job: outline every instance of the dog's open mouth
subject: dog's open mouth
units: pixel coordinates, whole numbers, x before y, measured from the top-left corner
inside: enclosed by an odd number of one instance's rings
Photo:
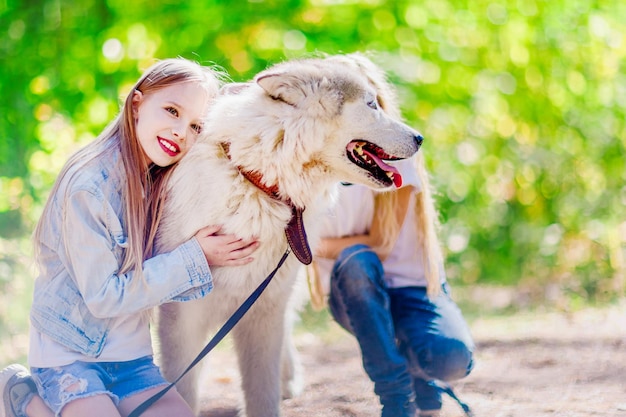
[[[381,148],[369,142],[360,140],[352,140],[346,148],[348,158],[358,166],[366,170],[375,178],[387,186],[394,184],[398,189],[402,184],[402,178],[399,172],[396,168],[385,163],[383,160],[396,160],[401,159],[388,154]]]

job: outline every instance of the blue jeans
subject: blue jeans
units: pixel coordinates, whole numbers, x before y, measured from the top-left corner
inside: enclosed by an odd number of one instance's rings
[[[363,364],[383,407],[382,416],[412,416],[415,408],[414,401],[420,410],[435,410],[441,408],[441,394],[434,384],[434,380],[450,381],[467,376],[473,367],[472,354],[474,345],[467,325],[459,309],[450,297],[448,284],[442,284],[442,293],[433,300],[429,299],[424,287],[387,288],[383,279],[384,273],[382,264],[377,255],[365,245],[356,245],[344,249],[336,261],[331,274],[331,286],[329,304],[332,315],[337,322],[356,337],[361,349]]]

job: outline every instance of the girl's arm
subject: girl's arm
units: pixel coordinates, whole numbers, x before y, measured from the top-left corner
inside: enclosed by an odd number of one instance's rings
[[[369,232],[364,234],[334,238],[322,238],[316,251],[316,256],[324,258],[336,259],[344,248],[358,244],[365,244],[371,247],[383,262],[389,254],[391,247],[385,248],[381,246],[384,240],[384,236],[393,233],[393,236],[387,236],[391,241],[395,242],[399,233],[402,224],[406,215],[411,195],[414,190],[413,186],[406,186],[394,191],[396,194],[396,203],[393,214],[397,222],[398,226],[392,230],[384,230],[384,222],[381,215],[375,209],[371,227]],[[350,216],[359,215],[358,213],[343,213]]]
[[[134,271],[120,273],[121,256],[127,244],[125,234],[115,211],[106,200],[88,191],[80,190],[70,194],[66,203],[60,247],[58,249],[64,267],[58,274],[69,274],[68,279],[73,280],[89,310],[95,317],[104,318],[133,314],[173,300],[180,301],[202,297],[211,291],[213,287],[212,277],[207,260],[198,240],[195,236],[171,252],[158,255],[145,261],[143,265],[143,283]]]

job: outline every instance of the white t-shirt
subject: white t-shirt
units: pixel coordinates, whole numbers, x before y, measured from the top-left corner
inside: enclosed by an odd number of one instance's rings
[[[397,239],[389,255],[383,263],[385,274],[384,278],[388,287],[393,288],[412,286],[427,286],[422,256],[422,251],[417,242],[417,235],[416,214],[414,209],[416,196],[423,188],[417,172],[415,157],[390,163],[397,167],[402,177],[402,187],[413,187],[415,192],[411,193],[408,209]],[[331,238],[364,234],[369,232],[374,214],[374,191],[362,185],[342,185],[340,187],[338,198],[321,225],[321,236]],[[335,260],[320,258],[316,259],[323,289],[328,294],[329,278]]]
[[[151,335],[148,323],[149,318],[148,314],[136,314],[124,319],[117,320],[107,335],[107,340],[100,356],[96,358],[90,357],[68,349],[37,330],[31,325],[30,330],[30,346],[28,358],[29,366],[40,367],[64,366],[78,360],[88,362],[120,362],[120,351],[126,359],[130,360],[153,354]]]

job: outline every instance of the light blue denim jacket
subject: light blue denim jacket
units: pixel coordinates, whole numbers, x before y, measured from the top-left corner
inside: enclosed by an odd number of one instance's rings
[[[145,310],[170,301],[185,301],[203,297],[213,289],[212,277],[205,257],[196,239],[192,238],[171,252],[158,255],[144,262],[143,271],[146,284],[139,282],[132,286],[134,272],[119,274],[123,250],[127,245],[120,189],[125,177],[119,151],[115,150],[106,157],[92,162],[78,172],[71,172],[60,186],[57,194],[52,196],[52,215],[46,219],[41,239],[36,243],[40,252],[41,271],[35,282],[31,319],[34,328],[70,349],[92,357],[98,357],[105,345],[108,331],[117,318],[141,313]]]

